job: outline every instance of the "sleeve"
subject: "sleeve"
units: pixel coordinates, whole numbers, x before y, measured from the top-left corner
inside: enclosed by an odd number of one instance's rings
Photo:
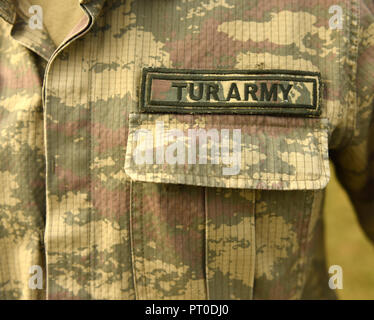
[[[357,68],[356,78],[357,102],[356,126],[350,143],[340,150],[336,150],[331,154],[331,158],[335,165],[337,177],[347,192],[352,202],[358,217],[359,222],[369,239],[374,241],[374,0],[364,0],[361,5]]]

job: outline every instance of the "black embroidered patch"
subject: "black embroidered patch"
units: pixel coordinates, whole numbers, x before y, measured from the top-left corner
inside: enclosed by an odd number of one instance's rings
[[[280,70],[189,70],[154,68],[143,68],[140,98],[140,108],[141,112],[196,113],[250,114],[268,114],[318,116],[321,114],[321,79],[320,74],[315,72]]]

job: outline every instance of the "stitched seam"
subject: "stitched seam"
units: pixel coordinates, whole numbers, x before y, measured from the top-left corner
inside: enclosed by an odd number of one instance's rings
[[[138,294],[136,278],[135,258],[134,249],[133,228],[133,221],[132,217],[133,213],[133,181],[130,181],[130,207],[129,222],[130,246],[131,256],[132,262],[131,260],[132,266],[132,274],[133,284],[134,288],[135,300],[138,300]]]
[[[210,300],[209,283],[209,267],[208,244],[209,246],[208,241],[209,236],[208,231],[208,216],[209,218],[208,211],[207,189],[205,186],[204,191],[204,198],[205,204],[204,202],[205,210],[205,259],[205,280],[206,294],[207,300]]]
[[[340,144],[340,152],[347,148],[353,142],[354,138],[354,132],[357,124],[358,110],[358,94],[356,82],[357,75],[358,61],[358,55],[360,39],[360,27],[361,21],[360,17],[361,11],[360,1],[357,0],[352,2],[348,1],[349,4],[351,4],[350,9],[349,30],[348,29],[349,41],[350,45],[348,51],[348,55],[350,59],[356,63],[352,67],[353,72],[350,77],[354,87],[354,103],[353,114],[354,114],[352,122],[347,128],[346,135],[342,137],[342,140]],[[354,26],[356,22],[356,28]]]

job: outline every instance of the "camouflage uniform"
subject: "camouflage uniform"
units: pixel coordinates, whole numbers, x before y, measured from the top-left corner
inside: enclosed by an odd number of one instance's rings
[[[322,214],[325,187],[329,179],[329,157],[334,161],[340,181],[349,193],[365,233],[374,240],[374,135],[373,112],[374,86],[374,3],[370,0],[257,0],[80,0],[86,16],[57,49],[45,30],[30,29],[28,25],[29,12],[8,0],[0,0],[0,7],[0,271],[0,298],[12,299],[289,299],[334,298],[334,292],[329,289],[325,262]],[[257,70],[281,70],[321,73],[321,114],[310,117],[267,113],[266,108],[258,114],[145,112],[140,110],[140,86],[143,69],[149,67],[192,71]],[[238,175],[224,176],[221,170],[224,164],[170,165],[135,164],[131,155],[136,147],[135,132],[143,127],[154,133],[156,121],[162,121],[168,129],[178,128],[184,132],[192,128],[241,128],[242,168]],[[29,267],[41,264],[45,277],[44,290],[29,289]],[[342,7],[342,28],[330,28],[331,5]],[[296,92],[302,100],[312,93],[300,87]],[[166,97],[169,93],[160,89],[156,96]]]

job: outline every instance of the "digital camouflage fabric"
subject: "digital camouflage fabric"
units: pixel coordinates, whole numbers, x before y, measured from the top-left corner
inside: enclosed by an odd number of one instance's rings
[[[326,299],[335,297],[334,291],[329,288],[324,249],[322,214],[325,187],[329,179],[329,156],[336,164],[339,177],[352,199],[362,226],[369,237],[374,240],[374,53],[374,3],[370,0],[266,0],[251,1],[229,0],[81,0],[84,17],[57,49],[45,29],[31,29],[28,23],[30,16],[27,3],[0,0],[0,217],[0,298],[8,299]],[[255,74],[260,71],[272,71],[276,75],[292,72],[320,74],[320,114],[269,113],[269,106],[282,98],[284,103],[313,104],[313,86],[304,85],[305,77],[290,83],[276,81],[274,88],[291,85],[290,98],[259,84],[257,88],[270,90],[252,98],[251,108],[263,107],[259,114],[237,114],[234,102],[252,85],[236,90],[216,81],[214,86],[202,87],[210,92],[201,102],[202,112],[179,113],[180,109],[168,112],[141,109],[142,74],[146,68],[182,70],[199,75],[199,71]],[[188,163],[175,156],[175,150],[183,155],[189,131],[214,129],[219,134],[216,146],[206,140],[196,152],[196,158],[205,162]],[[159,125],[175,135],[176,149],[170,149],[166,139],[143,145],[138,133],[155,134]],[[159,101],[178,100],[171,86],[160,83],[151,88],[151,99]],[[224,174],[233,164],[220,154],[216,157],[214,152],[235,147],[236,142],[242,153],[237,170]],[[221,105],[228,110],[224,113],[210,113],[208,102],[221,87],[229,99]],[[44,277],[43,289],[30,289],[30,266],[41,265]],[[329,8],[334,5],[342,9],[341,27],[333,28]],[[167,164],[152,157],[164,147],[175,161]],[[191,96],[179,99],[190,104],[199,98],[199,85],[197,81]],[[179,78],[176,89],[185,94],[191,79]],[[137,155],[152,155],[140,163],[135,161]],[[234,130],[240,130],[240,141],[234,141]]]

